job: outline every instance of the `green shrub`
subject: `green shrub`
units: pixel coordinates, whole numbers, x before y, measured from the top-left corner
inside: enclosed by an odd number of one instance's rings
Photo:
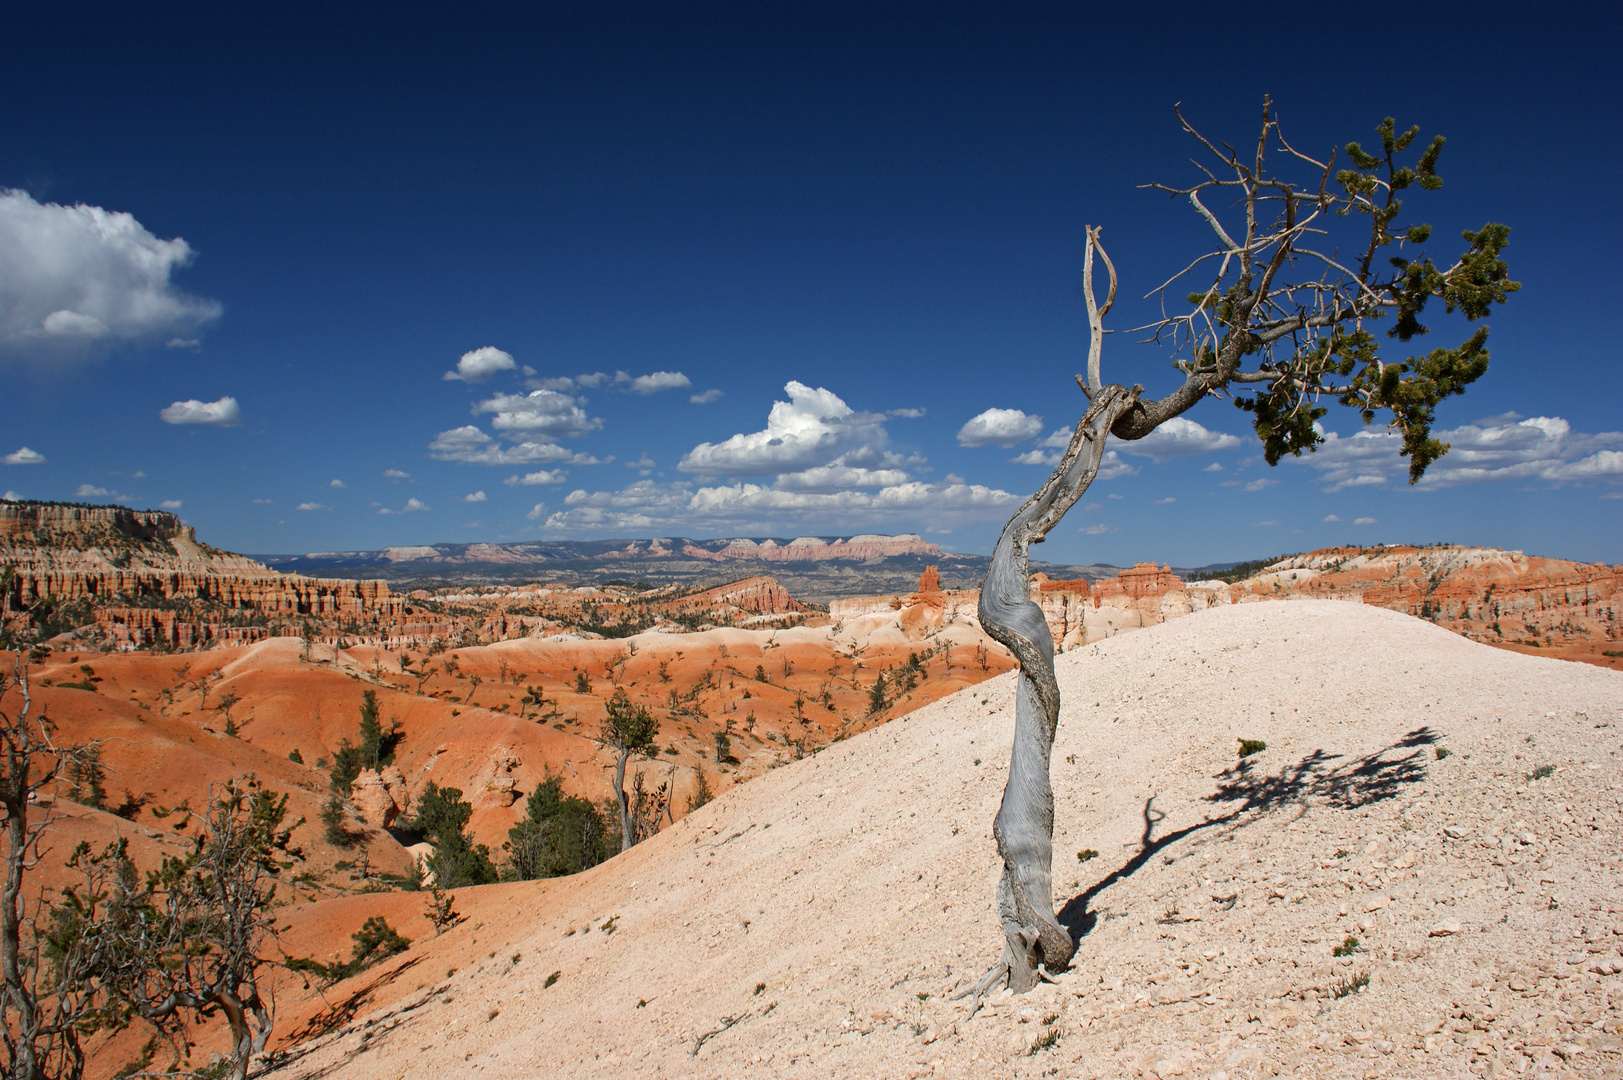
[[[1266,749],[1266,744],[1263,740],[1243,739],[1239,740],[1239,757],[1244,758],[1262,752]]]

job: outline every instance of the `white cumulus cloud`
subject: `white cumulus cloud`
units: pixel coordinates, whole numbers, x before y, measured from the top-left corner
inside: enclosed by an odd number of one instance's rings
[[[882,455],[887,439],[882,415],[853,411],[836,393],[792,380],[784,387],[791,400],[773,402],[764,431],[737,434],[719,443],[701,443],[688,452],[677,465],[682,471],[713,476],[760,476],[808,469],[829,464],[842,456],[848,465],[865,466],[875,463]]]
[[[24,446],[12,453],[5,455],[4,462],[9,465],[33,465],[44,464],[47,460],[44,455]]]
[[[472,382],[485,382],[499,372],[516,370],[517,366],[512,355],[494,346],[485,346],[465,353],[460,357],[454,370],[446,372],[442,378],[446,380]]]
[[[1157,462],[1180,457],[1191,456],[1241,446],[1241,440],[1233,435],[1211,431],[1200,424],[1184,417],[1175,417],[1166,421],[1142,439],[1117,442],[1124,453],[1148,457]]]
[[[383,471],[382,475],[387,478],[398,480],[403,479],[411,479],[411,475],[407,472],[395,468],[391,468]]]
[[[1043,424],[1041,416],[1029,415],[1018,409],[989,408],[966,422],[956,435],[959,445],[967,447],[995,446],[1010,447],[1040,434]]]
[[[397,511],[386,507],[378,509],[378,514],[391,515],[428,511],[432,508],[413,496],[408,499],[403,508]]]
[[[329,486],[335,489],[344,489],[348,487],[342,480],[334,479],[330,481]]]
[[[720,399],[725,394],[721,390],[712,388],[701,392],[690,395],[690,403],[697,404],[708,404]]]
[[[183,504],[182,500],[174,499],[176,500],[165,500],[159,503],[161,509],[168,510],[178,510],[182,508]]]
[[[473,412],[495,414],[490,425],[498,431],[550,438],[582,436],[602,425],[602,420],[588,416],[574,396],[549,389],[537,389],[528,394],[499,394],[477,405]]]
[[[241,422],[241,414],[237,400],[229,395],[212,402],[205,402],[195,399],[174,402],[160,411],[160,417],[164,422],[174,425],[203,425],[223,427],[238,426]]]
[[[1371,525],[1377,523],[1377,519],[1373,517],[1359,517],[1354,520],[1354,525]]]
[[[296,505],[296,510],[301,511],[318,511],[331,509],[327,506],[317,502],[304,502]]]
[[[921,418],[925,415],[927,410],[923,408],[916,408],[908,407],[887,410],[885,415],[901,418],[914,419]]]
[[[629,388],[632,392],[645,395],[668,390],[685,388],[691,386],[691,380],[682,372],[657,371],[646,375],[638,376],[630,380]]]
[[[24,496],[20,493],[9,489],[2,495],[0,495],[0,500],[17,502],[24,500]]]
[[[464,501],[468,503],[482,503],[487,501],[487,495],[481,490],[470,493],[464,496]]]
[[[41,204],[21,190],[0,190],[0,354],[47,361],[90,356],[118,343],[156,341],[189,335],[222,313],[218,302],[186,295],[171,284],[172,273],[190,263],[195,254],[183,239],[160,240],[128,213],[111,212],[97,206]]]

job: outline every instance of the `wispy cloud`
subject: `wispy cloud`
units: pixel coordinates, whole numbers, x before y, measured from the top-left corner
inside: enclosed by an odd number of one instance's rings
[[[511,486],[517,485],[530,486],[559,484],[565,481],[568,475],[565,470],[557,469],[553,470],[541,470],[528,473],[522,476],[512,475],[502,482],[506,485]]]
[[[175,500],[163,500],[159,505],[161,509],[173,511],[183,508],[183,500],[173,499]]]
[[[331,509],[326,505],[316,502],[304,502],[296,505],[296,510],[301,511],[322,511]]]
[[[1456,428],[1436,431],[1434,436],[1451,445],[1448,453],[1431,465],[1419,485],[1424,489],[1506,480],[1539,480],[1555,484],[1596,480],[1623,483],[1623,432],[1575,433],[1567,420],[1557,417],[1524,417],[1509,413]],[[1356,486],[1376,486],[1406,482],[1408,461],[1400,455],[1402,437],[1391,431],[1365,429],[1345,438],[1331,431],[1316,451],[1291,461],[1319,470],[1329,493]]]
[[[93,484],[85,483],[79,486],[75,493],[75,498],[102,498],[109,499],[115,502],[127,502],[132,500],[132,496],[114,491]]]
[[[690,403],[702,405],[711,403],[719,399],[724,396],[724,392],[718,389],[713,388],[690,395]]]
[[[586,454],[573,452],[555,443],[527,441],[505,447],[473,424],[440,433],[429,445],[430,456],[436,460],[473,464],[511,467],[538,464],[565,463],[579,465],[601,464],[613,460],[612,456],[602,459]]]
[[[995,520],[1020,500],[1017,495],[950,477],[935,485],[912,481],[875,490],[800,491],[747,483],[695,488],[688,482],[664,484],[642,479],[616,492],[572,491],[564,500],[564,508],[547,517],[546,528],[559,531],[685,528],[729,530],[760,527],[764,532],[783,527],[796,531],[891,527],[900,514],[925,516],[936,527],[960,522]]]

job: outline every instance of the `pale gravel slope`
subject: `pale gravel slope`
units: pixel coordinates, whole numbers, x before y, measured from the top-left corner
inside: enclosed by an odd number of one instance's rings
[[[1268,1076],[1456,1076],[1534,1065],[1584,1076],[1621,1075],[1615,1004],[1622,996],[1623,870],[1618,857],[1623,674],[1488,649],[1400,613],[1324,600],[1224,607],[1071,652],[1057,660],[1064,703],[1055,756],[1057,881],[1062,903],[1092,889],[1076,969],[1056,986],[979,1011],[943,998],[994,960],[999,938],[990,907],[997,857],[989,835],[1011,735],[1013,675],[980,685],[739,788],[650,842],[580,878],[462,893],[470,922],[405,954],[396,992],[426,984],[298,1053],[277,1077],[513,1077]],[[1268,741],[1245,775],[1233,771],[1238,737]],[[1354,972],[1371,975],[1364,992],[1333,1001],[1325,991]],[[1354,958],[1333,961],[1329,949],[1351,933],[1363,942]],[[1154,849],[1143,851],[1147,800],[1153,797]],[[1027,1051],[1046,1030],[1060,1032],[1050,1049]],[[1555,775],[1529,783],[1524,774],[1548,763]],[[1427,936],[1445,918],[1462,932]],[[1245,798],[1214,800],[1224,783]]]

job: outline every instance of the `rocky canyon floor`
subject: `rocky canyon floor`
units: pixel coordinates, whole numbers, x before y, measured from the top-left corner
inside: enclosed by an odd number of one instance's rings
[[[320,993],[282,984],[271,1076],[282,1078],[513,1077],[1143,1077],[1623,1075],[1623,867],[1619,845],[1623,674],[1490,648],[1409,616],[1358,604],[1302,600],[1225,606],[1068,652],[1057,659],[1064,704],[1054,755],[1056,901],[1080,943],[1073,969],[1028,996],[952,1000],[994,961],[1001,940],[990,904],[998,858],[990,834],[1011,742],[1013,674],[996,677],[739,786],[628,853],[574,878],[459,890],[460,923],[436,937],[417,893],[346,896],[291,911],[284,938],[308,954],[339,950],[367,914],[383,914],[416,942],[393,960]],[[1238,740],[1263,740],[1267,749],[1240,760]]]

